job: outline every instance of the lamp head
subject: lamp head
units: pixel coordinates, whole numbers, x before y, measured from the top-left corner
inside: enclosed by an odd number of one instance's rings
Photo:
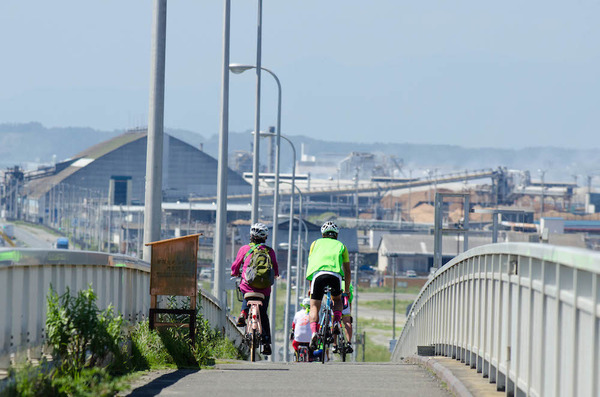
[[[261,131],[260,130],[259,136],[262,137],[267,137],[276,136],[276,133]],[[255,135],[255,131],[252,131],[251,134],[254,135]]]
[[[252,65],[236,64],[230,64],[229,67],[230,71],[235,74],[240,74],[250,69],[252,69],[256,67]]]

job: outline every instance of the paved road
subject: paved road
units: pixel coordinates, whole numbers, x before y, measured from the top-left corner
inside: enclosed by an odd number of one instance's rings
[[[19,224],[21,225],[15,225],[15,234],[16,240],[26,247],[31,248],[37,248],[48,249],[52,248],[53,243],[57,237],[41,229]]]
[[[425,396],[432,397],[451,396],[450,392],[443,388],[439,380],[426,370],[416,365],[393,363],[307,363],[303,364],[295,363],[288,364],[260,362],[259,363],[227,364],[217,365],[215,369],[199,370],[157,371],[149,374],[136,385],[130,396],[233,396],[251,395],[256,396],[305,396],[309,395],[330,396],[340,395],[365,397],[372,396]],[[310,386],[310,380],[314,380],[314,386]]]

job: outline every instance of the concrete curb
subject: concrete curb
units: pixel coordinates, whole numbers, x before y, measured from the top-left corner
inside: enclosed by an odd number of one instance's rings
[[[451,371],[438,362],[432,357],[414,356],[405,359],[406,362],[422,365],[430,370],[441,380],[446,383],[447,386],[453,394],[459,397],[473,397],[472,393],[464,385]]]

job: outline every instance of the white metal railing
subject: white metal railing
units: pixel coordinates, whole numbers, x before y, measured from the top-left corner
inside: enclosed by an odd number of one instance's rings
[[[219,324],[222,314],[220,313],[222,310],[216,298],[209,293],[202,291],[200,299],[200,311],[203,316],[212,326],[216,326]],[[233,342],[236,346],[243,348],[243,343],[244,333],[235,324],[235,323],[230,316],[226,316],[226,321],[222,330],[225,336]]]
[[[433,348],[436,354],[452,357],[475,368],[509,395],[554,396],[598,396],[600,342],[599,334],[600,268],[600,254],[593,251],[540,244],[504,243],[477,247],[461,254],[436,272],[433,278],[424,286],[413,305],[404,328],[392,355],[392,360],[399,360],[417,354],[419,347]]]
[[[86,289],[91,283],[98,298],[97,303],[99,308],[104,309],[111,303],[124,317],[125,321],[134,322],[147,317],[149,306],[149,265],[137,259],[120,255],[84,251],[27,249],[0,249],[0,330],[0,368],[6,369],[13,360],[41,358],[46,337],[45,327],[47,304],[47,296],[51,285],[58,294],[64,293],[67,287],[73,292]]]
[[[97,302],[99,309],[104,309],[111,304],[119,311],[127,322],[136,322],[147,318],[150,304],[149,286],[150,280],[150,267],[148,263],[128,256],[95,252],[67,250],[17,249],[0,249],[0,369],[6,369],[13,362],[24,359],[39,359],[42,355],[45,343],[45,326],[47,306],[47,297],[51,284],[56,293],[63,294],[68,286],[72,293],[85,289],[91,284],[98,298]],[[218,313],[221,309],[212,296],[202,292],[200,310],[214,327],[218,324]],[[242,339],[241,332],[229,317],[224,327],[225,334],[239,346]]]

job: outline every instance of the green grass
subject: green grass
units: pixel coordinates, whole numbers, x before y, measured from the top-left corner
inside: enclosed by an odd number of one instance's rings
[[[390,332],[390,339],[393,329],[392,320],[391,315],[389,321],[383,321],[374,319],[362,318],[362,317],[358,319],[358,324],[361,329],[367,329],[371,328],[373,329],[377,329]],[[397,335],[401,332],[403,327],[399,326],[399,322],[397,318],[396,333]]]
[[[359,286],[358,289],[359,292],[370,293],[368,292],[379,293],[393,293],[392,287],[379,287],[365,288]],[[421,288],[419,287],[396,287],[396,293],[412,294],[416,295],[420,292]]]
[[[367,332],[366,337],[365,353],[364,362],[390,362],[390,353],[387,347],[380,345],[374,343],[369,337]],[[358,356],[362,358],[362,351],[360,351]]]
[[[46,232],[55,236],[60,237],[64,236],[64,235],[44,225],[22,221],[15,221],[11,223],[15,223],[13,224],[18,225],[26,226],[42,230]]]
[[[374,301],[370,301],[360,302],[360,305],[379,310],[387,310],[392,312],[393,304],[393,299],[388,299],[386,300]],[[396,300],[396,313],[405,314],[407,307],[414,301],[408,300]],[[391,312],[390,315],[391,318]]]
[[[391,315],[389,321],[383,321],[374,319],[362,318],[362,317],[358,319],[358,323],[361,329],[367,328],[372,328],[392,332],[393,327],[392,326],[392,320]]]

